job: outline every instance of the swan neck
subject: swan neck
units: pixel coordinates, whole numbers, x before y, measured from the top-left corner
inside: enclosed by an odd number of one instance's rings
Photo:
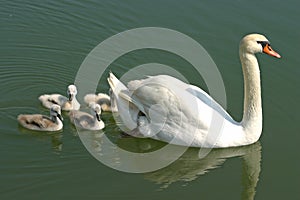
[[[59,124],[61,122],[62,123],[61,119],[57,116],[55,115],[50,115],[50,120],[54,123]]]
[[[69,102],[74,106],[75,106],[80,103],[78,101],[75,95],[72,100]]]
[[[52,115],[51,114],[51,118],[50,116],[52,122],[56,123],[57,121],[58,120],[56,116]]]
[[[244,52],[240,50],[240,57],[242,65],[243,72],[244,78],[244,110],[242,122],[244,129],[252,134],[258,133],[260,136],[262,128],[262,114],[261,91],[261,87],[260,74],[259,65],[257,60],[254,54]]]

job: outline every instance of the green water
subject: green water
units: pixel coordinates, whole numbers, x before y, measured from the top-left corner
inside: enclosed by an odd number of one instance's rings
[[[298,51],[300,30],[298,23],[300,19],[298,12],[300,1],[194,1],[65,1],[1,1],[0,5],[0,121],[1,160],[0,171],[0,199],[183,199],[282,199],[299,199],[299,163],[297,148],[300,139],[299,132],[299,67]],[[265,34],[270,40],[273,47],[283,56],[280,60],[263,55],[258,56],[261,67],[264,123],[263,132],[259,143],[246,147],[214,150],[204,159],[197,158],[199,149],[191,148],[179,159],[166,168],[146,174],[133,174],[116,171],[104,165],[89,154],[78,136],[76,129],[70,123],[66,113],[62,113],[65,119],[63,131],[54,134],[33,132],[19,127],[15,117],[21,113],[39,113],[48,114],[48,110],[42,107],[37,98],[41,94],[55,92],[65,94],[67,85],[74,82],[78,69],[89,52],[97,45],[109,37],[126,30],[140,27],[164,27],[184,33],[203,45],[216,63],[224,81],[227,98],[227,110],[237,120],[241,120],[243,105],[243,78],[238,56],[238,42],[246,33],[257,32]],[[207,88],[201,77],[197,77],[189,63],[175,55],[157,50],[141,50],[126,54],[112,63],[109,69],[120,75],[137,65],[154,62],[174,67],[192,83]],[[165,144],[151,140],[122,137],[110,113],[103,113],[102,117],[106,124],[104,133],[122,148],[137,152],[143,152],[147,147],[160,148]],[[108,86],[103,76],[96,91],[107,92]],[[102,140],[96,137],[95,141]]]

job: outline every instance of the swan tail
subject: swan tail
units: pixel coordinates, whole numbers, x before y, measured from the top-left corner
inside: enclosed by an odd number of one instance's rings
[[[45,94],[43,95],[42,95],[38,98],[40,102],[41,102],[44,107],[49,108],[54,104],[58,104],[56,100],[51,97],[51,95]]]
[[[18,115],[17,119],[20,125],[21,124],[23,126],[25,126],[26,122],[26,116],[21,114],[19,115]]]
[[[109,74],[109,78],[107,79],[111,89],[113,90],[111,91],[115,94],[118,93],[122,90],[127,90],[127,87],[120,81],[116,77],[111,71]]]
[[[126,130],[132,130],[137,127],[137,119],[139,111],[138,107],[133,103],[133,101],[129,95],[129,91],[127,87],[120,81],[117,79],[115,75],[111,72],[110,73],[108,79],[107,79],[111,89],[111,100],[115,102],[111,102],[112,105],[116,105],[118,112],[119,117],[121,122],[123,123],[126,128],[125,132]]]
[[[43,102],[48,100],[50,96],[50,95],[45,94],[40,96],[39,96],[38,100],[39,98],[39,101]]]

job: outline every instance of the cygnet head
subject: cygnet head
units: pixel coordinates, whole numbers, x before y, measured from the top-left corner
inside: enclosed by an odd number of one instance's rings
[[[101,106],[99,104],[92,102],[89,104],[89,106],[91,109],[91,110],[95,115],[98,121],[101,121],[100,115],[101,113]]]
[[[61,115],[61,107],[58,105],[57,104],[53,104],[50,108],[50,116],[55,118],[58,117],[62,122],[63,120],[63,119]]]
[[[70,102],[71,101],[72,101],[77,94],[77,89],[75,85],[69,85],[67,91],[68,97]]]
[[[271,56],[275,57],[280,58],[281,56],[271,48],[269,40],[263,35],[259,34],[250,34],[248,35],[247,35],[241,40],[240,45],[240,53],[248,53],[252,54],[259,53],[265,53]]]

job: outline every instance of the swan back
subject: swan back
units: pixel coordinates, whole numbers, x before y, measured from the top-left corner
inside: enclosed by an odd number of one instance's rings
[[[19,124],[28,129],[40,131],[57,131],[62,129],[63,127],[61,112],[60,106],[56,105],[52,105],[50,109],[50,117],[38,114],[21,114],[18,116],[18,120]]]
[[[111,101],[110,96],[106,95],[108,94],[101,93],[96,94],[98,95],[94,94],[88,94],[84,96],[84,99],[85,103],[90,104],[92,102],[94,102],[100,105],[102,110],[105,111],[110,112],[112,111],[111,106]]]
[[[77,89],[75,85],[69,85],[67,89],[67,96],[69,97],[66,97],[60,94],[45,94],[40,96],[39,99],[44,107],[48,108],[50,109],[52,105],[58,105],[60,106],[62,110],[68,111],[73,110],[79,110],[80,106],[80,105],[76,98],[77,93]]]
[[[88,130],[100,130],[104,128],[105,126],[104,122],[101,120],[100,116],[101,112],[101,108],[100,105],[93,102],[89,105],[91,109],[91,114],[85,112],[74,110],[70,111],[69,116],[70,116],[70,120],[76,127]]]

